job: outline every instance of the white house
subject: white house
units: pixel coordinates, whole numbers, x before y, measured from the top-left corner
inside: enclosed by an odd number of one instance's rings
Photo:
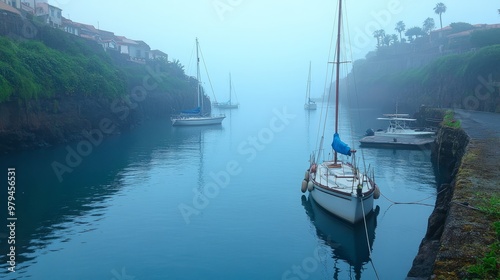
[[[149,59],[151,50],[149,46],[145,42],[141,41],[132,40],[127,38],[123,36],[116,36],[117,41],[116,42],[119,48],[120,53],[125,54],[129,56],[131,60],[138,61],[143,61]]]
[[[81,24],[70,20],[63,17],[62,20],[62,26],[65,32],[78,36],[80,36],[81,32]]]

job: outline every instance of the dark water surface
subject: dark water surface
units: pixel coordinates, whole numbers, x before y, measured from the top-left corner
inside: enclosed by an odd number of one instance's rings
[[[362,149],[365,164],[375,166],[375,175],[383,196],[374,202],[378,210],[368,218],[366,232],[363,225],[349,225],[324,212],[307,195],[300,192],[300,184],[308,165],[309,152],[316,146],[322,103],[315,112],[304,112],[301,100],[266,100],[259,103],[242,97],[240,109],[229,112],[221,127],[171,127],[169,121],[150,121],[130,132],[93,144],[79,142],[64,146],[0,157],[5,187],[8,167],[16,167],[16,273],[8,272],[7,255],[9,251],[7,240],[9,233],[4,225],[0,233],[0,278],[15,279],[307,279],[378,279],[404,279],[418,250],[432,207],[419,204],[394,204],[388,201],[434,203],[436,192],[429,151]],[[360,138],[366,129],[378,124],[375,119],[381,112],[374,110],[343,111],[343,118],[354,122],[342,122],[341,136],[345,142]],[[7,225],[7,191],[4,187],[0,197],[1,219]],[[331,142],[332,122],[328,124],[325,147]],[[58,179],[53,165],[63,168]],[[372,247],[371,256],[367,244]]]

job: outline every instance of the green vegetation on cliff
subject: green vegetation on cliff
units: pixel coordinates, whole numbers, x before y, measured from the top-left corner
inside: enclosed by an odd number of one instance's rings
[[[28,39],[21,34],[11,34],[7,37],[0,37],[0,154],[18,150],[42,147],[83,139],[89,130],[101,128],[103,123],[112,124],[113,130],[106,134],[112,135],[131,128],[145,119],[167,117],[183,109],[194,107],[196,102],[196,79],[185,75],[183,67],[178,61],[168,61],[164,59],[142,61],[131,61],[129,57],[112,50],[105,51],[103,47],[93,40],[88,40],[36,22],[29,22],[35,29],[34,35]]]
[[[500,45],[495,45],[480,49],[474,52],[445,56],[438,59],[424,67],[413,70],[409,70],[393,77],[394,81],[399,81],[399,86],[404,86],[411,89],[407,91],[407,99],[415,101],[427,101],[437,106],[452,107],[489,111],[500,111],[500,101],[498,97],[498,85],[493,81],[500,80]]]
[[[499,92],[500,82],[500,45],[492,45],[475,50],[460,54],[445,55],[438,58],[424,66],[405,70],[395,67],[392,71],[386,67],[383,71],[379,71],[389,62],[377,58],[362,60],[354,64],[353,72],[356,76],[358,87],[364,94],[366,98],[372,99],[397,100],[401,103],[420,105],[425,104],[438,107],[454,107],[477,110],[500,112],[500,97]]]
[[[70,95],[79,94],[87,96],[102,94],[113,97],[126,93],[125,82],[121,73],[107,61],[103,60],[95,54],[87,56],[83,54],[73,55],[47,47],[46,45],[39,41],[16,41],[6,38],[0,38],[0,55],[3,59],[0,63],[0,102],[7,100],[12,96],[18,96],[25,100],[35,99],[60,95]]]
[[[13,98],[19,98],[25,101],[54,97],[75,96],[94,97],[98,98],[103,97],[116,98],[128,94],[135,86],[142,85],[145,76],[152,76],[151,72],[156,72],[154,79],[157,91],[180,94],[192,91],[193,87],[192,83],[184,73],[183,67],[178,61],[172,62],[165,60],[148,61],[147,65],[128,61],[117,53],[106,53],[101,46],[95,42],[78,37],[47,26],[35,23],[37,30],[36,40],[17,40],[6,37],[0,37],[0,90],[0,103]],[[161,78],[158,77],[157,71],[161,71]]]

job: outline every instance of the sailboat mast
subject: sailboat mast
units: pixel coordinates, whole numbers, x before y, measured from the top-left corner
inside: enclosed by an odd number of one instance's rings
[[[339,0],[339,9],[338,30],[337,38],[336,55],[337,59],[336,66],[336,100],[335,121],[335,133],[338,133],[338,129],[339,109],[339,80],[340,76],[339,72],[340,68],[340,45],[341,33],[342,11],[342,0]],[[335,150],[334,155],[334,162],[336,165],[337,161],[337,153]]]
[[[200,78],[200,69],[199,65],[200,61],[199,56],[199,47],[198,38],[196,38],[196,46],[197,64],[197,92],[198,96],[197,105],[200,109],[200,113],[202,113],[203,109],[203,100],[201,95],[200,84],[201,83]]]
[[[307,102],[308,104],[311,103],[310,96],[311,78],[311,62],[310,60],[309,69],[308,80],[306,93],[307,97]]]
[[[229,72],[229,87],[230,85],[229,90],[229,105],[231,105],[231,100],[232,84],[231,79],[231,75]]]

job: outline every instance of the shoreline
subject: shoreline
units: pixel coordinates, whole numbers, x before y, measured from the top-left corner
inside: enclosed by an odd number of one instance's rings
[[[500,181],[500,152],[495,149],[500,146],[500,137],[494,123],[500,119],[500,114],[476,117],[474,112],[463,112],[458,113],[460,120],[465,124],[459,129],[441,128],[438,135],[436,147],[433,151],[433,161],[442,177],[444,183],[438,187],[435,208],[429,219],[427,232],[420,245],[418,253],[408,274],[407,280],[439,279],[470,279],[475,278],[468,271],[471,266],[477,264],[490,250],[489,246],[498,240],[493,224],[497,220],[493,215],[488,215],[482,210],[492,198],[500,196],[498,185]]]

